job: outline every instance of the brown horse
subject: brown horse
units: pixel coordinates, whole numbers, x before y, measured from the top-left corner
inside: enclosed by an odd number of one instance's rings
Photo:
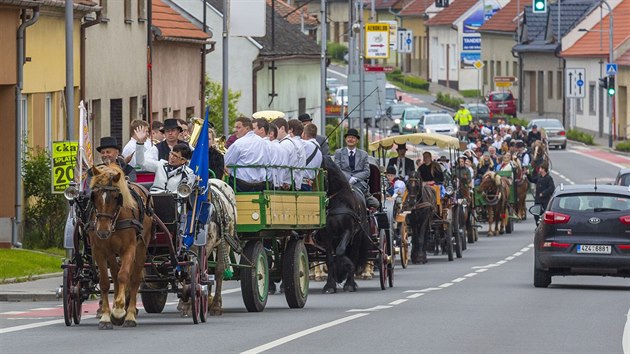
[[[93,206],[89,235],[92,246],[92,254],[99,271],[99,284],[101,292],[101,301],[99,329],[113,329],[112,323],[126,327],[136,327],[136,299],[142,276],[148,245],[152,236],[152,201],[146,189],[136,184],[128,184],[122,170],[115,164],[107,166],[93,166],[92,171],[93,176],[90,183],[91,193],[91,202]],[[107,270],[109,265],[114,286],[114,299],[113,310],[110,310],[108,294],[110,286],[110,281]],[[120,265],[117,260],[118,256],[120,260]]]
[[[508,205],[510,189],[508,179],[500,176],[494,172],[489,171],[484,174],[479,188],[485,200],[487,210],[489,227],[488,236],[492,236],[504,233],[508,218]]]
[[[418,173],[416,171],[408,180],[406,184],[407,190],[407,195],[403,203],[403,210],[408,210],[411,212],[406,216],[405,223],[411,228],[411,241],[412,245],[411,260],[413,264],[422,264],[427,263],[426,248],[431,232],[431,223],[437,208],[437,198],[434,190],[428,186],[424,186]]]
[[[525,220],[527,215],[526,208],[526,201],[527,193],[529,189],[529,182],[526,177],[524,169],[527,167],[522,167],[519,160],[515,154],[513,157],[513,161],[515,169],[514,191],[516,194],[515,212],[520,220]]]
[[[531,160],[531,164],[533,168],[533,173],[535,177],[538,173],[537,168],[545,164],[551,169],[551,163],[549,155],[547,146],[540,140],[536,140],[531,146],[532,153]]]

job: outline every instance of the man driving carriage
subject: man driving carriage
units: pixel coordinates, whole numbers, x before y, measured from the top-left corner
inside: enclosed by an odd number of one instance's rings
[[[406,143],[398,144],[396,149],[398,156],[390,159],[388,163],[387,168],[394,167],[397,176],[405,179],[412,175],[415,169],[413,160],[405,156],[407,151]]]
[[[436,162],[432,160],[431,152],[425,151],[423,154],[423,162],[418,169],[418,172],[423,182],[433,182],[441,185],[444,181],[444,174],[440,165]]]

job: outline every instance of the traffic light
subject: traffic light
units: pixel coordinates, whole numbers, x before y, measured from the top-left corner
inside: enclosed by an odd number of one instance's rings
[[[546,13],[547,11],[547,0],[533,0],[532,9],[533,13]]]
[[[613,76],[609,76],[608,79],[607,92],[610,97],[614,96],[616,92],[615,85],[615,77]]]
[[[604,78],[599,78],[599,87],[605,90],[608,90],[608,77],[602,77]]]

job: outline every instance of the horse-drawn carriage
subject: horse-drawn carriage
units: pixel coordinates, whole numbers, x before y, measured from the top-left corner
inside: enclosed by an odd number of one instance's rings
[[[407,190],[401,200],[394,199],[387,202],[391,217],[391,233],[399,235],[398,247],[401,255],[401,265],[405,268],[410,260],[424,262],[423,258],[416,260],[410,249],[411,244],[421,252],[431,251],[436,255],[442,252],[447,254],[449,260],[453,260],[453,254],[461,258],[465,240],[460,225],[463,214],[462,208],[466,205],[456,192],[456,185],[453,179],[446,180],[445,185],[429,184],[422,183],[418,175],[410,176],[406,182]],[[427,133],[417,133],[390,137],[370,143],[368,149],[374,152],[378,151],[381,158],[386,159],[386,152],[396,144],[421,144],[430,146],[435,145],[441,148],[448,148],[451,155],[454,155],[460,144],[458,139],[444,135]]]

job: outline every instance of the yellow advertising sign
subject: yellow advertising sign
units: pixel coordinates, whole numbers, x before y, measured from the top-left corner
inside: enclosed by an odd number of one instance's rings
[[[77,141],[58,141],[52,143],[52,171],[51,175],[52,183],[52,193],[62,193],[74,179],[75,169],[77,161],[78,143]]]
[[[510,82],[495,82],[495,86],[500,87],[511,87],[512,85],[512,83]]]
[[[389,24],[383,23],[370,23],[365,25],[365,58],[370,59],[385,59],[389,58],[389,51],[390,47],[389,38],[389,31],[390,27]]]

